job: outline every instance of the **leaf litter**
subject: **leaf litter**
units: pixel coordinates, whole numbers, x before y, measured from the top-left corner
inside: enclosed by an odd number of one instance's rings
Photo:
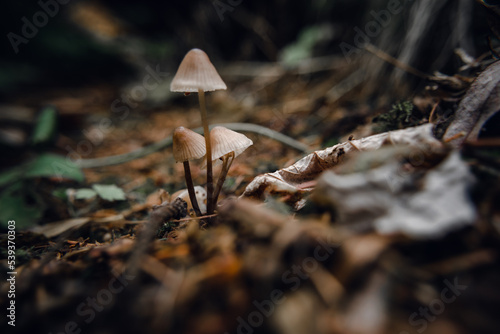
[[[154,154],[147,160],[85,173],[93,183],[128,169],[137,179],[110,189],[91,188],[103,198],[75,198],[67,202],[74,212],[73,217],[38,226],[18,234],[20,249],[25,252],[18,268],[17,305],[19,330],[26,332],[58,332],[69,328],[86,332],[158,332],[193,333],[253,332],[266,333],[375,333],[413,331],[418,328],[408,320],[420,309],[442,304],[445,309],[435,320],[426,322],[430,332],[462,333],[475,331],[494,333],[499,326],[496,313],[487,311],[485,300],[496,301],[496,288],[500,271],[498,264],[498,181],[488,191],[473,195],[486,182],[469,165],[468,156],[449,143],[434,137],[434,124],[425,124],[348,140],[308,155],[287,167],[278,169],[297,156],[272,141],[254,149],[234,170],[247,172],[238,180],[240,198],[228,196],[219,204],[215,224],[209,225],[202,219],[188,219],[188,203],[156,192],[157,184],[173,184],[172,193],[182,187],[175,168],[161,176],[153,170],[166,159],[161,153]],[[457,111],[452,122],[476,123]],[[141,194],[141,186],[146,185],[145,174],[154,179],[153,185]],[[98,153],[118,145],[118,139],[97,149]],[[442,299],[443,291],[454,292],[452,303]],[[252,173],[267,161],[261,176]],[[278,125],[295,131],[293,125],[284,121]],[[288,213],[276,209],[282,203],[289,208]],[[199,182],[199,171],[193,171]],[[490,94],[498,94],[495,87]]]

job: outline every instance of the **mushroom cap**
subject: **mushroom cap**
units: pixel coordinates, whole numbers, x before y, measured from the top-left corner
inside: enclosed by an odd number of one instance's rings
[[[198,88],[204,91],[226,90],[227,86],[221,78],[205,52],[199,49],[191,49],[185,56],[180,65],[174,78],[171,83],[170,90],[173,92],[198,92]]]
[[[173,139],[173,151],[174,159],[178,162],[183,162],[187,161],[201,158],[205,156],[206,154],[205,140],[203,136],[193,131],[181,126],[174,130]]]
[[[234,152],[235,157],[242,153],[247,148],[253,144],[252,140],[240,133],[231,130],[221,126],[216,126],[210,131],[210,135],[212,150],[212,160],[216,160],[229,153]]]

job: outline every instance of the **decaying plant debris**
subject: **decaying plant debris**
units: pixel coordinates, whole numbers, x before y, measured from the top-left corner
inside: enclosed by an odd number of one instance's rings
[[[484,70],[476,79],[461,102],[455,114],[455,118],[449,126],[444,136],[444,139],[451,142],[456,147],[460,146],[464,141],[469,140],[473,141],[478,139],[485,122],[500,110],[500,62],[497,61]]]
[[[375,230],[382,234],[393,233],[404,233],[417,238],[439,238],[451,231],[456,230],[473,223],[475,219],[475,210],[469,198],[468,193],[473,177],[458,152],[428,152],[419,154],[400,147],[381,153],[376,152],[364,153],[370,157],[358,157],[359,161],[364,158],[364,165],[375,164],[382,154],[387,159],[383,164],[372,169],[339,175],[332,171],[325,172],[318,180],[313,198],[318,202],[335,207],[340,224],[351,224],[361,229]],[[353,164],[361,164],[358,160]]]
[[[106,141],[90,156],[77,161],[76,166],[84,169],[89,184],[108,178],[122,186],[116,203],[88,187],[79,189],[77,182],[32,177],[34,189],[43,189],[54,219],[16,232],[16,331],[23,333],[163,333],[218,334],[229,333],[334,334],[425,333],[434,334],[497,333],[500,327],[498,282],[500,278],[500,163],[498,159],[498,138],[481,138],[488,120],[494,118],[499,106],[499,62],[473,60],[461,51],[469,76],[432,75],[432,92],[422,92],[392,111],[398,121],[390,126],[407,128],[373,134],[372,120],[387,110],[372,110],[372,104],[351,106],[352,101],[365,96],[354,88],[363,84],[362,70],[356,68],[350,75],[322,76],[318,73],[343,69],[346,59],[319,59],[286,68],[280,61],[254,68],[255,64],[228,67],[221,73],[252,78],[233,89],[234,94],[213,95],[211,104],[230,129],[245,132],[253,143],[228,170],[236,152],[223,153],[223,175],[227,180],[213,215],[206,207],[201,168],[192,164],[195,197],[202,205],[191,216],[188,191],[183,191],[182,171],[170,155],[159,151],[173,143],[168,131],[184,124],[195,129],[199,110],[187,107],[149,114],[147,124],[134,119],[116,131],[116,139]],[[439,3],[428,0],[415,5],[412,15],[427,14],[424,22],[433,23],[425,8],[443,9],[450,1]],[[409,40],[401,58],[410,61],[419,42]],[[1,283],[0,309],[6,310],[9,284]],[[66,201],[58,200],[53,194],[61,183],[65,186]],[[438,90],[459,83],[452,95]],[[2,273],[9,272],[3,252],[0,265]],[[413,15],[412,30],[425,30]],[[245,23],[245,8],[233,8]],[[124,148],[133,133],[140,139]],[[478,1],[497,13],[496,5]],[[6,328],[6,317],[0,317],[0,328]],[[162,188],[169,184],[172,197]],[[261,47],[270,52],[265,38]],[[314,151],[320,143],[328,148]],[[1,234],[0,243],[5,244],[7,237]],[[309,130],[322,124],[318,133]]]
[[[247,197],[260,198],[267,192],[286,192],[291,193],[307,191],[313,189],[313,184],[308,182],[315,180],[323,171],[334,167],[351,155],[360,152],[376,150],[385,145],[400,146],[404,146],[411,150],[418,152],[424,152],[430,154],[435,151],[442,149],[443,145],[432,135],[432,124],[427,124],[422,126],[384,133],[360,139],[348,141],[323,150],[314,152],[288,167],[275,172],[256,177],[246,188],[243,196]]]
[[[89,332],[262,333],[360,333],[411,332],[426,328],[431,333],[464,333],[474,331],[493,334],[500,325],[494,311],[486,312],[485,292],[495,290],[500,269],[498,265],[498,234],[490,224],[492,216],[477,213],[468,193],[474,183],[469,169],[458,151],[433,136],[433,124],[426,124],[348,141],[308,155],[289,167],[257,177],[248,185],[241,199],[227,199],[219,205],[216,224],[209,227],[196,220],[178,219],[186,215],[186,205],[180,198],[172,206],[166,202],[154,208],[149,222],[134,223],[138,228],[105,243],[70,239],[87,225],[92,230],[104,226],[125,228],[134,222],[125,218],[150,206],[137,207],[108,218],[83,218],[36,231],[50,237],[61,236],[55,242],[34,233],[25,233],[19,238],[27,243],[35,240],[46,252],[18,267],[17,303],[21,306],[17,326],[22,332],[61,331],[67,328]],[[260,199],[268,194],[278,196],[299,210],[297,215],[282,214],[264,206]],[[159,239],[154,237],[154,231],[162,222],[170,226]],[[439,307],[444,311],[425,314]],[[496,296],[489,295],[489,300],[496,303]]]

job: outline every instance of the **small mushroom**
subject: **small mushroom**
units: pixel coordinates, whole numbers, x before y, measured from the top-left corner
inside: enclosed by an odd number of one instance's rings
[[[228,88],[221,78],[205,52],[199,49],[191,49],[185,56],[179,67],[177,72],[170,86],[170,90],[174,92],[183,92],[185,93],[198,92],[201,115],[205,139],[206,152],[211,156],[211,143],[206,109],[205,96],[205,91],[224,90]],[[208,160],[207,167],[207,193],[208,197],[207,204],[207,214],[212,214],[214,206],[213,195],[213,181],[212,162]]]
[[[226,90],[227,86],[223,81],[207,55],[204,51],[195,48],[189,51],[185,56],[179,67],[170,87],[172,92],[199,92],[200,88],[203,92],[219,90]]]
[[[176,162],[183,162],[186,184],[191,202],[194,210],[197,216],[201,216],[201,211],[199,207],[195,192],[190,170],[189,161],[202,158],[206,155],[205,142],[204,137],[191,130],[185,128],[181,126],[174,130],[173,139],[173,155]]]
[[[212,155],[212,160],[214,164],[222,163],[223,165],[218,180],[216,189],[214,193],[214,205],[215,207],[219,195],[228,172],[235,157],[240,154],[253,144],[252,140],[240,133],[233,131],[221,126],[216,126],[211,131],[211,143],[213,148]]]

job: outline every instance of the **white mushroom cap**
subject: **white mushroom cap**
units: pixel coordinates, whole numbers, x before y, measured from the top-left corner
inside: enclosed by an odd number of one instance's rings
[[[205,52],[199,49],[191,49],[185,56],[179,67],[175,76],[171,83],[170,90],[173,92],[198,92],[198,88],[204,91],[226,90],[227,86],[221,78]]]
[[[204,137],[197,133],[181,126],[174,130],[173,139],[173,154],[176,162],[183,162],[187,161],[201,158],[205,156],[206,154],[205,140]]]
[[[212,160],[216,160],[229,153],[234,152],[235,157],[242,153],[246,149],[253,144],[252,140],[240,133],[233,131],[221,126],[215,126],[210,132],[211,143],[212,149]]]

